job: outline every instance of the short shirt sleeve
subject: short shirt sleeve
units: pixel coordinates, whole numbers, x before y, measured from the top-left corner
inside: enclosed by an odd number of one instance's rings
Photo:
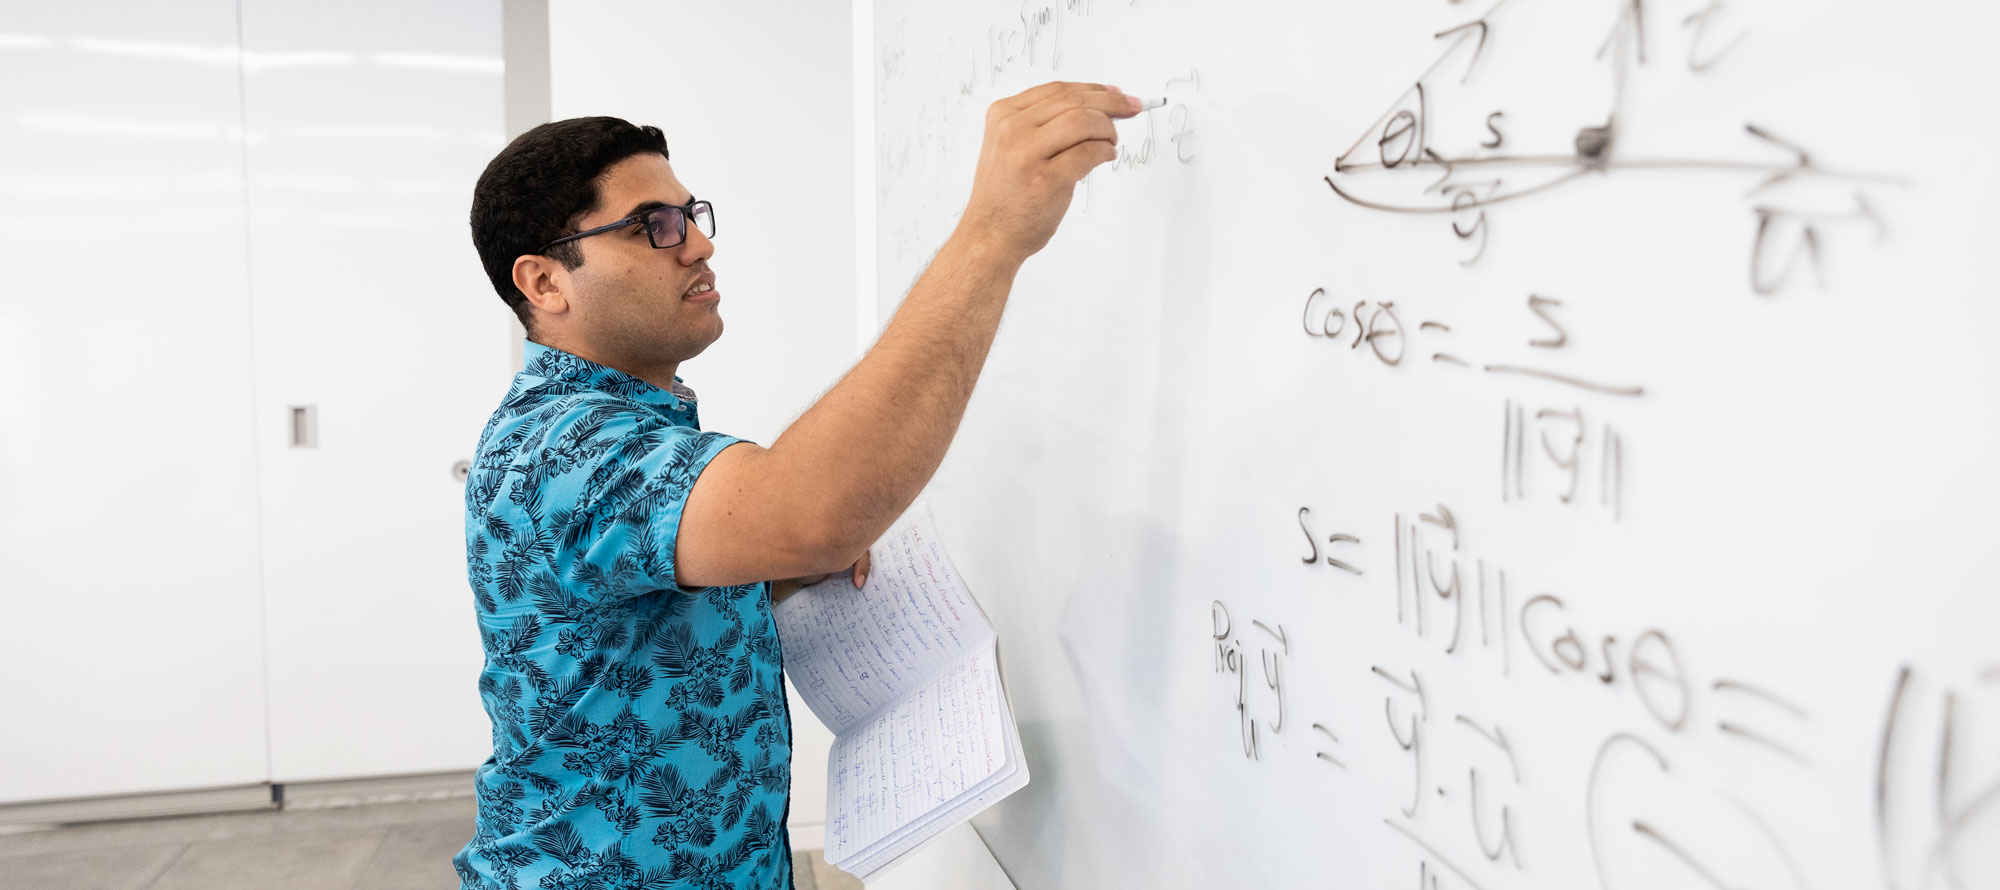
[[[551,428],[545,441],[545,485],[549,495],[544,532],[553,535],[552,564],[571,590],[600,602],[675,588],[675,549],[682,512],[696,479],[714,456],[742,439],[675,424],[670,417],[641,406],[615,402],[583,406],[562,416]]]

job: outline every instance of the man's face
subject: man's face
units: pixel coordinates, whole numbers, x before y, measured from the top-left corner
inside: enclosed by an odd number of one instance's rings
[[[570,272],[571,335],[599,360],[621,367],[643,367],[692,359],[720,336],[724,325],[719,314],[720,289],[689,295],[690,290],[715,283],[708,262],[714,251],[713,244],[690,219],[683,244],[667,249],[653,248],[642,226],[636,225],[577,240],[585,262]],[[579,230],[606,225],[632,214],[640,205],[687,204],[693,197],[675,176],[668,160],[657,154],[631,156],[609,167],[598,181],[599,204],[579,222]]]

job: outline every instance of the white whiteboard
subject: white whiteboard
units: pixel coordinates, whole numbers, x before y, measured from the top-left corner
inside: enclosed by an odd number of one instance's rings
[[[1121,127],[1123,158],[1090,177],[1057,238],[1022,272],[985,376],[930,498],[958,565],[1000,630],[1003,665],[1036,781],[974,823],[1019,887],[1926,888],[2000,886],[2000,604],[1989,572],[2000,471],[1996,288],[1986,276],[1997,168],[1982,156],[2000,133],[1990,4],[1815,4],[1798,0],[1476,0],[1364,5],[1071,0],[1054,4],[876,2],[877,260],[884,318],[951,228],[968,190],[986,103],[1048,78],[1107,81],[1170,103]]]

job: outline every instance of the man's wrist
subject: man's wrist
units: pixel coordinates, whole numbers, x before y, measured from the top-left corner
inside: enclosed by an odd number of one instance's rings
[[[953,233],[939,252],[939,259],[946,259],[955,265],[962,265],[977,274],[997,276],[1011,279],[1032,252],[1025,252],[989,234],[960,227]]]

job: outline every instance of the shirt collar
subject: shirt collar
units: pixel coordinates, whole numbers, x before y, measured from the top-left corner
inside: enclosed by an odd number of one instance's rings
[[[670,391],[616,369],[593,362],[568,352],[527,339],[524,343],[524,368],[522,373],[580,389],[605,392],[675,411],[694,411],[696,394],[676,375]]]

